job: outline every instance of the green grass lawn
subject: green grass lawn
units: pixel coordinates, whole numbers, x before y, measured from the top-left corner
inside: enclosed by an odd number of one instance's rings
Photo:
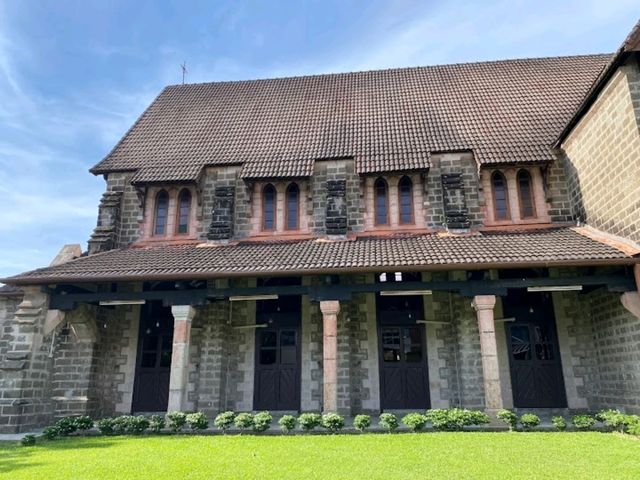
[[[14,480],[27,479],[138,479],[151,480],[212,479],[223,478],[262,479],[362,478],[371,479],[445,478],[572,479],[640,479],[640,441],[614,434],[590,433],[455,433],[277,436],[174,436],[74,438],[45,443],[32,447],[23,447],[14,443],[0,443],[0,477]]]

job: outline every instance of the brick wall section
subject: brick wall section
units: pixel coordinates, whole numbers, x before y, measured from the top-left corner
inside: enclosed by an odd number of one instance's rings
[[[597,358],[594,364],[597,376],[593,386],[591,408],[620,408],[630,412],[640,414],[640,320],[634,316],[623,307],[620,301],[620,293],[593,293],[589,299],[589,307],[592,317],[593,336]]]
[[[124,247],[136,241],[141,238],[142,232],[140,226],[142,219],[142,211],[136,189],[131,185],[130,180],[133,173],[111,173],[106,175],[107,191],[122,191],[119,226],[116,244],[117,248]]]
[[[250,205],[248,205],[248,188],[244,181],[239,178],[239,173],[240,167],[234,166],[228,167],[210,167],[206,169],[203,177],[200,183],[201,193],[201,206],[198,207],[198,231],[199,237],[205,239],[211,223],[212,216],[215,200],[215,190],[219,187],[229,187],[234,189],[235,195],[233,208],[234,212],[232,221],[234,233],[243,236],[247,234],[250,228]]]
[[[96,315],[97,324],[100,331],[100,341],[95,345],[96,364],[95,381],[98,391],[96,395],[97,403],[95,410],[96,417],[107,417],[115,414],[118,404],[122,402],[122,394],[119,390],[119,385],[123,384],[125,380],[124,373],[119,371],[121,366],[125,364],[127,360],[122,351],[123,344],[128,344],[130,328],[126,316],[122,314],[124,309],[132,307],[117,307],[113,309],[99,308]]]
[[[199,308],[196,314],[196,318],[202,318],[202,326],[200,342],[200,366],[198,378],[196,409],[212,415],[224,409],[227,403],[225,399],[226,378],[224,374],[228,365],[226,340],[231,332],[227,324],[228,316],[228,302],[219,301]]]
[[[322,382],[323,349],[322,318],[318,302],[311,302],[306,294],[302,299],[302,311],[301,354],[302,358],[301,373],[301,411],[320,411],[323,397]],[[318,277],[303,278],[303,282],[313,284],[318,283]]]
[[[567,180],[566,172],[561,161],[557,161],[548,165],[543,171],[546,201],[547,201],[547,212],[552,222],[560,222],[564,223],[573,221],[572,207]]]
[[[3,335],[4,353],[0,359],[0,433],[15,433],[29,431],[50,423],[53,412],[51,397],[51,381],[52,360],[49,355],[51,335],[43,336],[43,326],[49,298],[36,287],[25,287],[25,293],[22,301],[10,321],[5,323]]]
[[[364,207],[361,197],[362,193],[359,175],[355,171],[354,161],[349,159],[339,160],[316,161],[314,167],[314,171],[311,181],[310,191],[311,197],[307,203],[308,207],[307,212],[310,219],[309,228],[315,234],[324,236],[326,223],[327,199],[327,181],[345,181],[346,187],[347,232],[361,232],[364,228]]]
[[[442,228],[444,216],[442,182],[441,175],[458,173],[462,175],[466,205],[469,213],[469,219],[472,227],[481,225],[484,219],[483,214],[480,187],[476,162],[471,153],[448,153],[432,155],[431,160],[432,165],[427,175],[426,184],[425,220],[428,227],[433,228]]]
[[[10,347],[10,342],[13,337],[12,336],[13,329],[12,324],[13,318],[18,306],[22,300],[22,296],[0,296],[0,358],[1,360]]]
[[[632,60],[616,72],[590,109],[569,135],[562,145],[565,154],[562,159],[566,172],[575,216],[595,228],[636,241],[640,241],[640,148],[640,69]]]

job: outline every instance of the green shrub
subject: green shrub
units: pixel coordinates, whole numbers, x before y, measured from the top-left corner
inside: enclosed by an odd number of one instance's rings
[[[24,446],[32,446],[36,444],[36,439],[35,435],[30,434],[26,434],[21,440],[21,444]]]
[[[496,414],[497,418],[507,425],[508,425],[510,430],[514,430],[517,426],[518,418],[516,414],[512,411],[507,409],[502,409]]]
[[[382,413],[379,417],[379,425],[390,433],[398,428],[398,420],[395,414],[389,413]]]
[[[172,432],[177,433],[183,428],[186,423],[187,419],[186,413],[178,411],[173,411],[166,414],[166,425]]]
[[[356,415],[353,422],[354,427],[359,431],[362,432],[369,428],[371,424],[371,418],[369,415],[361,414],[360,415]]]
[[[598,421],[602,422],[608,429],[623,432],[625,431],[629,422],[629,417],[631,416],[626,415],[618,410],[610,409],[606,410],[603,410],[596,414],[595,417]]]
[[[302,429],[306,431],[310,431],[314,429],[322,424],[322,416],[317,413],[302,413],[298,418],[298,423]]]
[[[214,425],[225,433],[230,428],[233,426],[235,418],[235,413],[231,411],[222,412],[217,415],[214,420]]]
[[[77,428],[77,430],[84,431],[88,430],[94,427],[94,423],[90,416],[78,416],[80,417],[75,417],[73,420]]]
[[[252,414],[248,413],[240,413],[235,417],[234,422],[236,427],[241,430],[245,430],[253,428],[254,424],[254,418]]]
[[[97,421],[97,427],[102,435],[113,435],[115,432],[115,420],[112,418],[105,418]]]
[[[640,436],[640,417],[636,415],[633,415],[630,421],[627,426],[627,433],[631,434],[632,435]]]
[[[122,415],[113,419],[113,433],[119,435],[123,435],[130,432],[131,427],[130,425],[134,417],[130,415]]]
[[[416,432],[422,430],[427,422],[427,420],[425,416],[419,413],[409,413],[402,418],[402,423],[409,428],[412,432]]]
[[[74,417],[65,417],[58,420],[55,425],[58,429],[59,433],[59,436],[67,436],[77,431],[78,428]]]
[[[290,431],[294,430],[296,423],[296,418],[292,415],[284,415],[279,419],[278,424],[283,432],[285,433],[289,433]]]
[[[344,418],[340,415],[336,413],[327,413],[322,416],[322,426],[328,430],[335,433],[343,428],[345,423]]]
[[[58,427],[54,425],[53,426],[49,426],[43,429],[43,436],[48,440],[52,440],[56,439],[60,436],[60,432]]]
[[[525,430],[530,430],[536,427],[540,424],[540,420],[539,416],[529,413],[525,413],[520,418],[520,422],[522,426]]]
[[[427,422],[431,423],[435,430],[443,431],[460,431],[466,426],[486,424],[490,422],[488,415],[481,411],[458,408],[452,408],[450,409],[432,409],[427,411],[425,415]]]
[[[591,415],[585,414],[577,415],[572,417],[572,422],[575,427],[579,430],[583,431],[590,430],[594,426],[596,421]]]
[[[208,428],[209,423],[207,418],[205,414],[201,412],[195,412],[186,415],[186,422],[192,430],[204,430]]]
[[[149,427],[152,432],[157,434],[161,432],[161,431],[165,426],[165,422],[164,417],[163,417],[159,415],[152,415],[149,419]]]
[[[125,432],[129,434],[139,435],[145,432],[149,428],[150,422],[148,418],[143,415],[130,417],[126,425]]]
[[[567,423],[565,419],[561,416],[555,416],[551,418],[551,421],[555,428],[559,431],[565,431],[567,427]]]
[[[269,429],[273,420],[272,416],[269,412],[263,411],[265,412],[260,412],[255,414],[253,418],[253,430],[257,432],[263,432]]]

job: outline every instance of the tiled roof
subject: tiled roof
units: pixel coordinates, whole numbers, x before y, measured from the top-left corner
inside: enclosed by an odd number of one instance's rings
[[[0,296],[19,296],[23,294],[23,290],[19,288],[12,285],[3,285],[1,286],[0,287]]]
[[[474,268],[563,265],[567,264],[586,265],[601,263],[631,263],[639,260],[619,249],[583,235],[569,228],[505,233],[479,233],[467,235],[453,235],[433,234],[416,236],[372,237],[341,241],[312,240],[263,242],[246,242],[233,245],[186,245],[122,249],[84,257],[56,266],[32,271],[5,280],[16,284],[68,282],[222,277],[226,276],[331,273],[381,270],[392,268],[396,271],[416,269]]]
[[[243,164],[244,177],[309,176],[315,159],[354,157],[358,173],[427,168],[430,152],[472,150],[479,163],[552,161],[550,147],[610,58],[606,55],[581,56],[500,61],[274,79],[168,86],[163,91],[107,157],[92,169],[95,174],[121,170],[138,170],[135,180],[139,182],[194,179],[204,165]]]
[[[554,147],[558,148],[575,126],[588,110],[620,65],[624,64],[628,57],[635,52],[640,52],[640,20],[638,20],[617,51],[612,55],[600,74],[584,97],[582,101],[577,107],[574,113],[570,118],[554,143]]]

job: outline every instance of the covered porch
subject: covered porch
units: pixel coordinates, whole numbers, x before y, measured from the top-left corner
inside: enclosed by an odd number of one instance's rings
[[[434,248],[406,255],[417,239],[313,243],[314,255],[291,260],[274,254],[275,246],[163,247],[125,250],[90,256],[24,276],[19,282],[23,295],[15,313],[3,323],[1,376],[3,432],[24,431],[50,423],[55,417],[80,413],[102,418],[116,414],[199,410],[211,416],[221,411],[334,411],[347,415],[394,410],[420,410],[458,406],[493,411],[502,408],[591,410],[611,407],[636,412],[640,409],[639,308],[637,257],[576,234],[563,234],[564,246],[555,231],[548,234],[554,241],[545,245],[523,244],[523,253],[501,252],[505,244],[499,235],[454,237],[456,242],[482,242],[483,257],[468,252],[464,261],[434,263],[447,237],[420,248]],[[226,255],[227,248],[238,254],[236,265]],[[300,244],[283,244],[287,251],[300,249]],[[237,249],[248,253],[243,267]],[[462,243],[448,255],[462,255]],[[306,267],[289,268],[292,262]]]

